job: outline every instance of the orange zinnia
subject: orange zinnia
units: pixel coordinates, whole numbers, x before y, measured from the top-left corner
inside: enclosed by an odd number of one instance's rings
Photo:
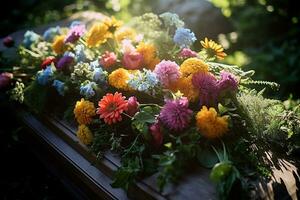
[[[121,114],[128,109],[128,104],[126,99],[125,101],[125,97],[120,93],[116,92],[114,95],[110,93],[106,94],[98,103],[99,107],[97,110],[97,114],[101,115],[100,116],[100,119],[103,118],[105,123],[109,124],[115,123],[122,120],[122,118]]]

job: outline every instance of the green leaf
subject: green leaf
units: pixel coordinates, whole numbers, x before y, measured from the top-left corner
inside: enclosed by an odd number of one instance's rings
[[[219,162],[218,158],[214,151],[210,148],[204,148],[206,149],[201,149],[198,153],[197,158],[201,165],[207,168],[212,168],[215,164]]]

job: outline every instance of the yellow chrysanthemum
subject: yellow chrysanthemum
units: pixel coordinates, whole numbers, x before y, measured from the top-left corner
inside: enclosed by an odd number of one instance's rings
[[[75,107],[73,111],[76,119],[79,124],[90,124],[92,120],[93,116],[97,115],[96,114],[96,110],[94,105],[95,104],[89,101],[85,100],[82,97],[81,101],[77,101]]]
[[[113,15],[111,18],[107,18],[103,21],[104,22],[102,23],[108,27],[108,32],[112,34],[114,34],[117,29],[123,24],[123,22],[116,19],[115,18]]]
[[[205,106],[203,106],[201,110],[197,113],[196,118],[196,124],[200,132],[203,136],[207,138],[212,139],[218,138],[225,134],[228,130],[228,117],[226,116],[219,117],[216,110],[213,108],[209,108],[209,109]]]
[[[93,135],[90,130],[87,126],[82,124],[83,125],[79,125],[77,132],[77,136],[78,138],[83,144],[88,145],[92,143],[93,139]]]
[[[135,39],[136,35],[136,33],[134,29],[127,27],[123,27],[125,28],[122,28],[116,31],[115,36],[117,41],[120,42],[125,39],[129,39],[133,41]]]
[[[137,51],[141,54],[142,54],[143,58],[143,65],[152,70],[153,69],[155,68],[155,65],[159,63],[159,58],[156,57],[156,53],[157,49],[156,48],[153,44],[141,42],[137,47]]]
[[[60,35],[55,37],[53,42],[52,44],[52,48],[55,53],[59,54],[63,54],[66,49],[66,46],[64,42],[66,36],[64,35]]]
[[[87,35],[86,42],[88,47],[96,47],[106,42],[107,40],[110,36],[111,35],[109,31],[108,30],[108,26],[107,26],[103,23],[99,24],[94,24],[88,32]]]
[[[193,86],[192,81],[192,75],[191,75],[187,77],[181,77],[175,84],[171,86],[171,90],[174,92],[180,91],[186,97],[187,97],[190,102],[194,102],[198,99],[199,93],[199,91]]]
[[[130,72],[127,70],[123,68],[118,68],[109,74],[108,79],[109,84],[114,87],[118,89],[129,90],[129,88],[127,82],[129,78]]]
[[[202,59],[194,58],[188,58],[182,64],[181,63],[180,70],[182,77],[187,77],[195,73],[200,72],[204,72],[204,73],[208,72],[209,68],[208,69],[208,64],[201,60]]]
[[[206,51],[206,55],[207,53],[208,57],[212,58],[213,57],[217,57],[219,59],[223,59],[227,56],[225,52],[223,52],[224,50],[222,46],[212,40],[208,40],[208,38],[204,38],[206,39],[203,41],[201,41],[201,44]]]

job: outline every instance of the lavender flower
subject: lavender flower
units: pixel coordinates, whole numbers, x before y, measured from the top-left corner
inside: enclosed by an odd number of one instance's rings
[[[44,40],[48,42],[52,42],[55,36],[60,34],[61,33],[60,28],[59,26],[55,26],[57,27],[52,27],[47,29],[44,33],[43,36]]]
[[[177,29],[173,38],[173,41],[182,48],[186,48],[192,45],[196,40],[195,34],[189,29],[183,28],[177,28]]]
[[[194,74],[192,78],[192,83],[196,89],[197,88],[199,90],[200,106],[206,105],[207,106],[213,106],[213,107],[217,105],[219,92],[218,86],[218,82],[217,80],[212,74],[208,73],[199,72],[195,74]]]
[[[189,105],[188,100],[186,97],[181,97],[183,98],[172,100],[167,100],[166,103],[162,109],[159,116],[159,119],[165,126],[171,130],[176,131],[181,131],[187,127],[188,126],[192,116],[193,111],[188,108]]]
[[[55,88],[60,95],[63,96],[64,96],[65,90],[65,83],[61,81],[57,80],[54,80],[52,86],[55,87]]]
[[[197,53],[196,52],[191,50],[192,49],[187,48],[183,48],[180,53],[179,56],[183,58],[197,57]]]
[[[31,45],[32,44],[38,41],[40,37],[39,35],[32,31],[26,31],[24,35],[23,43],[26,48],[29,48]]]
[[[42,70],[37,73],[37,82],[41,85],[45,85],[50,82],[53,75],[53,71],[51,66],[49,66],[44,70]]]
[[[238,81],[234,75],[230,73],[225,71],[221,71],[220,75],[221,79],[221,80],[218,81],[218,88],[220,93],[227,92],[236,92],[238,88]]]
[[[61,57],[57,63],[56,67],[58,70],[62,70],[67,68],[74,60],[74,54],[70,52],[66,52],[62,58]]]
[[[69,30],[69,31],[66,37],[65,42],[66,43],[73,43],[75,42],[85,33],[86,29],[85,30],[85,25],[81,24],[78,25],[74,26]]]
[[[83,83],[81,87],[80,88],[80,94],[86,97],[86,98],[90,98],[94,96],[95,94],[95,89],[97,88],[97,84],[94,82],[86,81],[88,82]]]
[[[180,76],[179,67],[175,62],[163,60],[158,64],[156,66],[153,72],[155,73],[158,79],[164,87],[169,87],[170,85],[178,80]]]

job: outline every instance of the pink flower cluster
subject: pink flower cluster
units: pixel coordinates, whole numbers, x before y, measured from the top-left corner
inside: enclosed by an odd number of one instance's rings
[[[179,67],[175,62],[163,60],[158,64],[156,66],[153,72],[155,73],[158,79],[164,87],[169,87],[170,85],[178,80],[180,76]]]

